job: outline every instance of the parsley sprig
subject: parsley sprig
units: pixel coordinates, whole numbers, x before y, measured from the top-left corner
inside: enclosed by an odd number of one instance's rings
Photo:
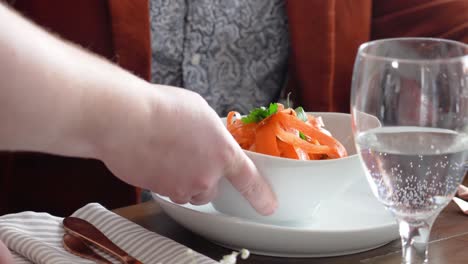
[[[241,121],[245,124],[253,123],[257,123],[270,116],[278,112],[278,104],[276,103],[270,103],[269,107],[267,108],[262,106],[262,107],[252,109],[247,116],[241,118]],[[307,115],[302,107],[298,107],[293,111],[295,111],[298,118],[303,121],[306,122],[308,121]],[[307,137],[300,130],[299,132],[299,137],[302,139],[307,141]],[[289,95],[288,93],[287,107],[289,108]]]
[[[308,121],[307,115],[302,107],[297,107],[295,110],[297,117],[303,121],[306,122]]]
[[[257,123],[266,118],[278,112],[278,104],[276,103],[270,103],[269,107],[268,108],[264,107],[255,108],[251,110],[249,114],[241,119],[241,121],[245,124],[253,123]]]
[[[307,138],[305,134],[303,134],[300,130],[299,132],[299,137],[304,140],[307,141]]]
[[[257,123],[270,116],[278,112],[278,104],[276,103],[270,103],[269,107],[267,108],[262,106],[262,107],[252,109],[249,114],[241,119],[241,121],[245,124],[253,123]],[[306,122],[308,121],[307,115],[302,107],[297,107],[295,110],[297,117],[303,121]]]
[[[298,106],[295,110],[297,117],[303,121],[306,122],[308,121],[307,116],[307,115],[302,107]],[[286,104],[287,104],[287,108],[290,108],[290,97],[291,93],[290,91],[287,95],[287,99]]]

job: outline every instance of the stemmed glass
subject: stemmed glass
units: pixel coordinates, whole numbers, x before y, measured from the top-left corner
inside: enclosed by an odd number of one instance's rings
[[[427,254],[427,244],[432,224],[440,212],[452,199],[466,172],[465,168],[468,154],[468,45],[450,40],[426,38],[398,38],[379,40],[363,44],[359,49],[355,62],[352,85],[351,106],[353,131],[360,158],[366,172],[367,179],[375,196],[397,218],[402,244],[402,263],[428,263]]]

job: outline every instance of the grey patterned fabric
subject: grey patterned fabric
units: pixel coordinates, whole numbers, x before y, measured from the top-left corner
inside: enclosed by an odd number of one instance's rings
[[[150,0],[150,14],[152,38],[152,82],[182,87],[200,93],[217,112],[220,116],[225,116],[228,111],[235,110],[246,114],[251,108],[261,106],[277,100],[285,81],[289,43],[285,5],[285,0]]]

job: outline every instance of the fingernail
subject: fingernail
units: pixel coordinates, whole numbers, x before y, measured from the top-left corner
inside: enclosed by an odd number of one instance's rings
[[[278,207],[277,201],[276,200],[269,202],[262,210],[262,214],[266,216],[272,215],[276,210]]]

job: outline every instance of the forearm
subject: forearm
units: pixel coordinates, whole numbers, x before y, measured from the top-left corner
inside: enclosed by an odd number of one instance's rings
[[[146,100],[144,94],[148,84],[121,69],[78,48],[56,38],[21,18],[0,4],[0,149],[38,151],[66,155],[97,158],[95,140],[102,140],[103,133],[110,132],[113,121],[127,119],[130,126],[137,112],[144,110]]]
[[[183,89],[152,85],[115,66],[61,41],[49,35],[15,15],[0,4],[0,149],[38,151],[66,155],[101,159],[117,177],[131,184],[149,189],[181,203],[191,202],[197,204],[207,203],[216,195],[218,180],[226,176],[261,214],[272,214],[276,206],[276,199],[269,185],[259,174],[254,165],[231,136],[215,112],[200,95]]]

